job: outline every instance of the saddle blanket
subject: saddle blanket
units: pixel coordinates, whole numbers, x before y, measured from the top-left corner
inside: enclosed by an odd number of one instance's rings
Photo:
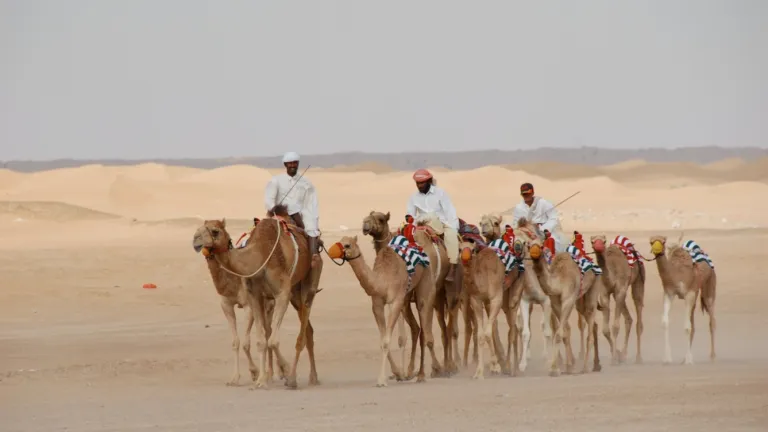
[[[632,242],[626,237],[619,235],[614,238],[610,243],[610,245],[616,245],[623,252],[627,259],[628,265],[632,268],[638,260],[634,246]],[[642,262],[639,263],[642,265]]]
[[[710,267],[714,269],[714,264],[710,258],[696,242],[692,240],[689,240],[684,243],[682,247],[688,252],[692,259],[694,263],[699,262],[706,262]]]
[[[581,250],[571,244],[565,249],[570,255],[576,264],[579,266],[582,276],[588,271],[593,271],[597,275],[602,274],[602,269],[596,264],[582,254]]]
[[[517,258],[512,252],[507,242],[502,239],[495,239],[487,246],[494,251],[501,261],[505,268],[505,275],[512,271],[516,265],[520,272],[524,272],[524,266],[522,261],[517,259]]]
[[[416,265],[421,265],[426,268],[430,263],[429,258],[426,253],[411,245],[406,237],[402,235],[395,236],[389,241],[388,246],[394,250],[405,262],[409,276],[415,272]]]

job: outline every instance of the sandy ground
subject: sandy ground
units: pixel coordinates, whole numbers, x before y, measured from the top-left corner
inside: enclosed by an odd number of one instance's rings
[[[562,218],[565,229],[583,229],[585,233],[627,234],[645,252],[651,230],[677,238],[679,231],[670,229],[677,220],[626,215],[630,198],[649,210],[670,205],[651,202],[655,196],[682,209],[699,208],[707,217],[675,216],[694,226],[684,232],[710,252],[718,270],[717,322],[717,361],[709,363],[708,318],[697,309],[693,365],[662,365],[661,288],[655,265],[648,265],[643,343],[645,364],[634,364],[635,332],[633,328],[627,364],[611,365],[606,341],[600,337],[603,372],[549,378],[541,355],[540,308],[533,311],[531,366],[521,377],[486,375],[485,381],[472,381],[470,369],[450,378],[428,379],[425,384],[391,382],[389,388],[374,388],[379,364],[378,334],[367,298],[348,268],[326,262],[319,295],[312,311],[320,386],[307,387],[308,363],[305,353],[299,364],[299,391],[289,391],[276,380],[268,390],[251,391],[244,357],[240,387],[225,387],[233,363],[229,331],[202,257],[193,252],[190,241],[199,221],[193,217],[210,210],[205,197],[215,196],[215,172],[187,172],[155,179],[184,196],[174,213],[174,203],[157,204],[159,187],[144,188],[141,203],[130,188],[115,191],[115,182],[87,182],[87,168],[81,178],[71,173],[64,179],[82,185],[81,190],[60,186],[68,205],[40,203],[44,189],[26,175],[0,175],[5,198],[28,203],[0,203],[0,411],[0,430],[83,431],[363,430],[556,430],[593,431],[766,430],[768,426],[768,347],[762,329],[768,327],[766,277],[768,217],[764,203],[753,203],[749,194],[762,191],[759,183],[691,186],[671,192],[666,188],[634,187],[606,181],[602,190],[619,189],[628,196],[598,195],[593,188],[563,213],[593,210],[593,219]],[[354,233],[375,200],[342,201],[345,194],[367,195],[366,185],[349,186],[349,173],[323,173],[322,184],[326,242],[340,237],[343,223]],[[240,218],[227,224],[234,237],[248,228],[247,216],[262,212],[260,202],[244,204],[238,190],[216,202],[234,202],[220,214]],[[396,220],[412,185],[393,174],[382,174],[395,190],[384,192],[376,209],[392,208]],[[672,308],[671,333],[674,360],[681,363],[685,348],[682,301],[676,301]],[[297,328],[296,314],[289,310],[280,341],[285,354],[292,355]],[[500,206],[472,206],[474,199],[453,185],[469,219]],[[192,189],[182,188],[183,176],[208,176],[195,204]],[[575,181],[558,185],[542,182],[556,195],[567,195]],[[444,183],[477,183],[478,172],[469,172]],[[730,196],[709,200],[703,194],[731,190]],[[153,222],[132,221],[138,213],[155,217]],[[157,290],[141,289],[144,282],[157,283]],[[114,214],[114,219],[74,205]],[[365,255],[372,262],[372,249],[366,242]],[[109,202],[99,188],[112,189]],[[49,178],[44,182],[50,190],[56,184]],[[730,202],[730,208],[710,201]],[[132,211],[118,213],[120,205]]]

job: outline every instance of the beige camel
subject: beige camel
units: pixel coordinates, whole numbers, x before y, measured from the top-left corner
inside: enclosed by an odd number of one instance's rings
[[[410,314],[409,297],[415,297],[420,319],[421,332],[418,336],[421,348],[420,367],[417,376],[417,382],[425,382],[424,365],[425,354],[424,349],[425,341],[431,333],[431,317],[433,305],[428,303],[434,300],[434,283],[431,272],[423,265],[415,265],[413,274],[409,276],[408,269],[404,259],[399,256],[393,248],[386,246],[379,249],[372,269],[367,265],[358,245],[357,236],[344,236],[327,251],[330,259],[342,259],[349,264],[366,294],[371,297],[373,313],[380,332],[382,355],[377,387],[387,387],[386,364],[388,359],[395,378],[399,381],[412,379],[412,367],[406,377],[395,362],[389,347],[393,329],[400,313]],[[385,316],[385,305],[391,305],[389,320]],[[437,360],[433,355],[433,370]]]
[[[559,323],[554,334],[554,339],[556,344],[562,339],[566,352],[566,372],[571,374],[574,363],[574,358],[570,340],[570,332],[567,324],[572,310],[575,306],[579,315],[585,318],[587,333],[587,342],[583,357],[583,364],[582,373],[588,372],[588,362],[590,347],[594,346],[594,358],[593,371],[601,370],[599,359],[597,336],[597,327],[595,320],[598,297],[602,291],[599,273],[599,268],[587,265],[582,261],[581,267],[568,252],[560,252],[555,254],[549,265],[544,258],[542,243],[540,239],[536,239],[526,245],[525,259],[531,259],[532,267],[543,289],[550,297],[553,309],[553,314]],[[559,349],[555,349],[552,353],[550,376],[556,376],[560,374],[559,360],[560,356]]]
[[[279,337],[281,325],[289,302],[298,310],[300,326],[296,344],[296,354],[285,382],[286,387],[296,388],[296,370],[300,353],[307,346],[310,362],[310,385],[318,384],[314,360],[314,350],[313,331],[309,325],[310,313],[322,269],[322,261],[318,255],[310,259],[307,239],[298,227],[285,221],[289,218],[285,206],[276,206],[273,215],[260,221],[253,229],[248,244],[243,248],[223,250],[216,249],[217,237],[224,236],[227,243],[231,240],[226,232],[215,230],[205,224],[198,228],[193,239],[193,246],[195,250],[213,258],[223,270],[237,277],[245,278],[251,297],[251,303],[256,329],[256,346],[260,357],[259,374],[252,388],[265,388],[269,385],[266,370],[267,347],[277,356],[281,369],[287,364],[279,349]],[[264,305],[265,299],[276,299],[271,323],[267,325]],[[271,328],[271,334],[267,338],[265,328]],[[299,293],[294,294],[294,286]]]
[[[244,334],[245,342],[242,347],[247,358],[252,379],[255,381],[258,375],[258,368],[253,361],[250,349],[250,335],[254,321],[251,304],[251,298],[243,279],[222,270],[217,262],[213,259],[213,255],[207,255],[205,259],[215,288],[220,297],[222,310],[227,320],[232,336],[232,347],[235,359],[232,377],[226,384],[230,386],[238,385],[240,377],[240,360],[239,356],[240,342],[238,334],[235,307],[243,308],[247,318],[247,322]],[[227,237],[217,234],[225,231],[226,220],[207,220],[203,223],[211,233],[217,233],[214,239],[214,247],[210,249],[215,252],[229,250],[232,246]],[[268,377],[272,377],[272,356],[270,351],[269,362]],[[267,309],[266,313],[270,315],[274,306],[273,304],[263,303]],[[271,329],[265,328],[266,333],[270,333]]]
[[[434,298],[423,298],[426,302],[438,311],[438,322],[441,329],[444,341],[447,333],[444,317],[437,305],[438,289],[445,289],[445,279],[448,269],[445,247],[436,249],[432,239],[427,235],[425,230],[418,230],[418,233],[414,233],[422,242],[417,241],[429,258],[432,279],[435,283],[435,289]],[[392,231],[389,226],[390,212],[384,213],[372,210],[363,220],[362,227],[363,234],[371,236],[373,243],[374,250],[377,254],[386,249],[390,249],[387,245],[395,236],[399,235],[397,230]],[[400,337],[397,341],[402,349],[405,344],[405,334],[403,321],[407,321],[411,329],[412,343],[409,372],[414,369],[416,341],[422,328],[418,325],[410,309],[410,303],[417,300],[414,295],[409,295],[406,302],[404,312],[398,320],[400,327]],[[453,371],[457,368],[451,366],[452,360],[451,352],[447,350],[444,342],[444,362],[446,369],[441,367],[434,350],[434,342],[431,323],[433,318],[433,314],[431,311],[428,318],[430,324],[428,329],[424,329],[425,342],[432,357],[432,377],[438,377],[449,371]],[[402,350],[403,360],[400,366],[404,366],[405,350]],[[440,253],[434,253],[438,249]]]
[[[603,271],[602,278],[605,289],[600,302],[603,306],[603,333],[610,345],[614,364],[625,361],[627,356],[629,339],[633,320],[626,305],[626,297],[630,289],[635,307],[637,319],[636,328],[637,347],[636,358],[636,363],[642,363],[641,338],[643,331],[643,324],[642,313],[644,300],[645,267],[635,254],[633,249],[628,249],[629,245],[623,245],[614,241],[608,246],[604,235],[597,235],[589,237],[598,264]],[[623,316],[625,324],[624,343],[622,351],[616,348],[621,316]],[[613,296],[616,308],[612,327],[609,332],[610,308],[610,296]],[[615,239],[621,241],[626,237],[620,236]]]
[[[544,341],[543,356],[547,359],[549,352],[548,347],[552,346],[553,342],[552,337],[553,320],[551,302],[549,297],[542,288],[534,272],[524,272],[524,286],[521,301],[516,318],[517,328],[523,331],[518,334],[519,342],[522,346],[519,362],[521,371],[525,371],[527,367],[527,362],[530,358],[530,320],[534,304],[538,304],[542,310],[541,328]],[[522,242],[531,242],[539,237],[536,230],[530,222],[521,218],[517,227],[513,227],[514,239],[521,239],[515,254],[522,254]],[[501,234],[501,223],[502,219],[500,215],[493,215],[480,222],[486,238],[498,238]]]
[[[664,296],[662,322],[665,334],[665,344],[664,363],[671,363],[672,359],[669,335],[669,315],[674,296],[685,300],[686,307],[685,316],[685,331],[688,337],[688,346],[683,364],[693,364],[692,345],[695,331],[694,324],[694,315],[697,297],[701,295],[701,309],[709,314],[710,340],[710,360],[715,360],[715,339],[716,321],[715,316],[716,274],[709,258],[695,243],[689,240],[684,245],[666,245],[667,237],[658,235],[650,236],[651,251],[654,255],[664,291]]]
[[[519,277],[521,273],[519,263],[513,254],[510,246],[500,238],[490,240],[487,247],[483,247],[476,242],[461,241],[461,267],[462,289],[466,291],[472,304],[474,315],[474,327],[478,329],[479,343],[477,368],[473,378],[478,379],[484,378],[484,368],[483,349],[486,344],[490,352],[490,369],[492,373],[506,371],[516,376],[519,370],[516,315],[523,289],[523,279]],[[504,355],[496,324],[499,311],[504,311],[509,325],[507,356]],[[514,363],[509,352],[514,345]],[[465,335],[465,353],[468,342]],[[488,220],[489,216],[483,216],[484,220]],[[488,318],[484,318],[487,312]]]

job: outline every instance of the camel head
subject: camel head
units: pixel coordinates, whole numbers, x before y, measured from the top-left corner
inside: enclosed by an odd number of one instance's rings
[[[606,247],[606,237],[603,235],[594,235],[590,236],[590,240],[592,247],[595,252],[600,253],[604,252]]]
[[[481,234],[487,239],[495,239],[500,238],[502,234],[501,230],[501,226],[502,218],[500,214],[493,213],[495,214],[486,214],[482,215],[479,223],[479,227]]]
[[[526,257],[528,257],[535,261],[539,260],[540,258],[544,256],[543,242],[539,238],[529,241],[523,241],[524,250],[528,250],[527,251]]]
[[[462,262],[462,264],[467,265],[471,260],[475,252],[477,247],[475,243],[471,241],[461,241],[459,247],[460,254],[460,258]]]
[[[657,257],[664,254],[667,239],[666,236],[655,235],[651,236],[649,241],[651,246],[651,251],[653,255]]]
[[[355,259],[361,256],[361,252],[357,243],[358,239],[356,234],[355,236],[347,236],[343,237],[337,242],[332,245],[328,250],[328,254],[331,259],[342,259],[343,261],[347,261]]]
[[[371,211],[370,214],[363,219],[362,229],[363,235],[369,235],[375,238],[380,238],[390,231],[389,228],[390,212],[384,213],[375,211]]]
[[[543,235],[534,224],[529,221],[526,218],[522,217],[517,221],[517,227],[513,228],[516,238],[522,238],[527,241],[531,241],[537,239],[543,240]]]
[[[193,238],[193,247],[196,252],[201,252],[207,258],[211,257],[214,252],[224,252],[230,249],[231,245],[231,239],[226,229],[226,221],[224,218],[221,220],[205,220],[202,226],[197,229]]]

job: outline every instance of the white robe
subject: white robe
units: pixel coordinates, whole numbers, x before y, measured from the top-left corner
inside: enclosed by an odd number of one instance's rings
[[[319,216],[317,192],[314,186],[306,177],[302,177],[297,181],[298,176],[291,177],[286,172],[275,176],[269,181],[266,187],[265,192],[264,204],[267,211],[270,210],[282,200],[282,204],[286,205],[290,214],[300,213],[307,233],[310,237],[316,237],[320,235],[319,226]]]
[[[543,234],[543,230],[549,230],[555,241],[555,248],[556,252],[564,252],[570,243],[563,232],[559,222],[559,213],[552,203],[545,199],[534,195],[534,200],[530,208],[523,200],[514,207],[512,226],[516,226],[519,219],[523,217],[532,222]]]

